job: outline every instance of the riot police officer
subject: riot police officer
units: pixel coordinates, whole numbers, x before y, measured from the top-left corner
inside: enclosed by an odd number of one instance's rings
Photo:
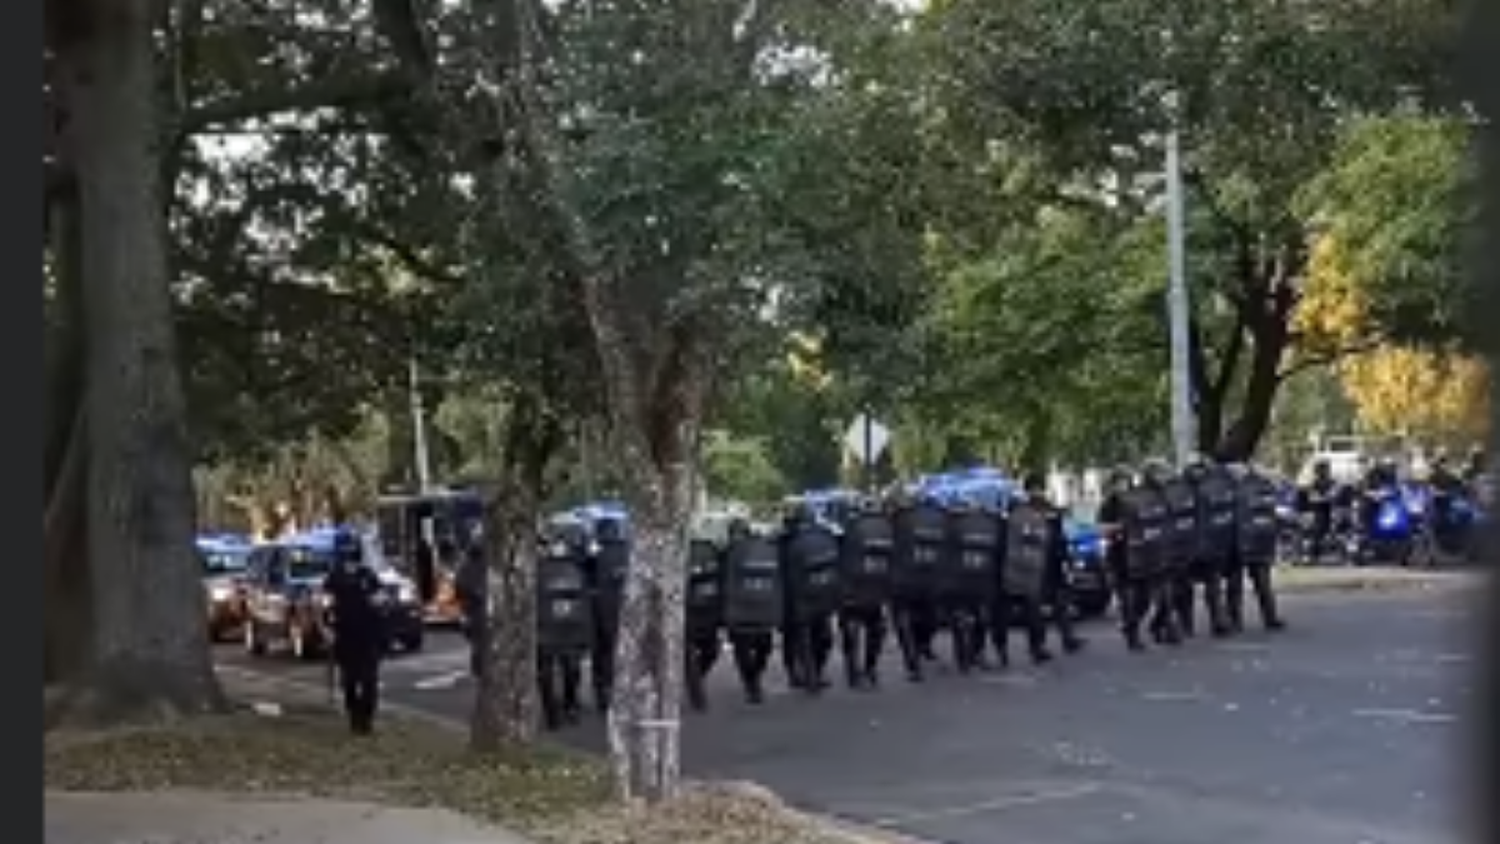
[[[963,674],[983,665],[985,623],[994,597],[1004,527],[997,513],[980,507],[977,501],[959,500],[948,514],[946,548],[939,567],[937,582],[937,599],[941,614],[951,633],[955,667]]]
[[[1128,648],[1133,651],[1145,650],[1141,628],[1154,604],[1168,519],[1165,501],[1156,490],[1142,483],[1135,483],[1130,469],[1122,467],[1111,472],[1107,482],[1107,492],[1100,511],[1101,528],[1108,539],[1106,551],[1120,611],[1121,631]]]
[[[875,500],[866,500],[845,526],[841,540],[843,600],[837,617],[848,688],[874,688],[879,683],[878,670],[886,635],[886,611],[893,591],[894,549],[894,528],[891,520]]]
[[[828,527],[818,522],[806,507],[798,507],[788,515],[780,542],[786,605],[783,620],[782,650],[789,685],[816,694],[827,687],[826,667],[833,648],[834,616],[840,607],[842,596],[839,539]]]
[[[488,569],[484,550],[480,536],[477,530],[464,551],[454,577],[455,593],[460,606],[462,630],[470,645],[470,667],[471,677],[478,678],[486,661],[489,612],[488,607]]]
[[[1152,611],[1147,624],[1153,638],[1158,644],[1179,645],[1185,633],[1184,620],[1178,615],[1183,591],[1191,588],[1187,584],[1198,540],[1197,501],[1191,486],[1182,473],[1174,471],[1162,460],[1149,461],[1143,473],[1145,484],[1161,496],[1166,508],[1167,520],[1159,571],[1153,589]]]
[[[752,533],[744,522],[737,520],[730,525],[728,545],[723,559],[723,623],[730,642],[735,663],[747,701],[755,705],[764,701],[763,677],[775,643],[775,632],[782,624],[784,612],[784,594],[779,546],[770,538]]]
[[[1348,504],[1348,494],[1332,476],[1330,464],[1326,459],[1318,459],[1313,464],[1311,477],[1306,485],[1297,490],[1297,508],[1308,520],[1308,535],[1306,540],[1309,562],[1316,562],[1325,552],[1335,527],[1335,508]]]
[[[1053,658],[1045,646],[1046,634],[1044,599],[1048,584],[1048,574],[1057,551],[1053,524],[1050,512],[1040,502],[1022,494],[1011,502],[1005,527],[1003,560],[1000,579],[1002,589],[1011,607],[1019,612],[1025,630],[1030,657],[1034,664],[1045,663]],[[1002,659],[1008,662],[1008,628],[1002,624],[999,633]]]
[[[908,679],[914,682],[923,681],[922,662],[930,656],[931,643],[937,629],[936,584],[937,570],[946,540],[947,519],[943,510],[934,501],[922,499],[909,504],[898,504],[894,515],[895,551],[895,567],[893,583],[892,616]]]
[[[1286,626],[1279,613],[1270,573],[1276,560],[1277,536],[1277,488],[1271,478],[1254,466],[1234,466],[1237,510],[1234,551],[1226,573],[1225,612],[1228,626],[1236,632],[1243,628],[1244,585],[1248,578],[1255,595],[1262,624],[1268,631],[1281,630]]]
[[[707,707],[705,679],[717,662],[721,651],[721,632],[723,624],[723,550],[708,537],[695,537],[690,542],[685,601],[686,664],[685,679],[690,707],[700,711]]]
[[[1212,636],[1221,637],[1231,632],[1224,610],[1223,591],[1225,572],[1236,538],[1237,502],[1235,481],[1223,465],[1199,459],[1189,464],[1183,474],[1192,491],[1197,510],[1195,547],[1187,575],[1178,581],[1177,614],[1185,633],[1190,636],[1195,632],[1197,590],[1201,589]]]
[[[596,644],[594,615],[591,610],[584,552],[575,544],[559,539],[544,549],[538,560],[536,581],[537,599],[537,670],[543,722],[547,729],[554,730],[566,723],[576,723],[580,713],[579,690],[582,679],[582,660]]]
[[[617,518],[603,518],[592,526],[593,546],[587,560],[595,630],[590,659],[590,674],[596,708],[602,712],[607,709],[611,698],[616,647],[625,585],[630,562],[631,548],[625,525]]]
[[[1045,479],[1040,473],[1030,473],[1023,480],[1023,492],[1028,502],[1046,513],[1051,536],[1040,606],[1044,617],[1051,620],[1065,653],[1076,653],[1084,647],[1086,641],[1076,633],[1073,623],[1073,601],[1067,568],[1069,563],[1067,538],[1064,523],[1064,512],[1048,498]],[[1041,651],[1045,652],[1045,627]]]
[[[330,602],[328,611],[333,637],[333,656],[339,671],[344,707],[351,731],[357,735],[370,735],[378,706],[380,664],[387,641],[380,605],[385,594],[378,577],[363,564],[362,549],[358,537],[347,531],[340,531],[334,538],[333,551],[337,564],[326,578],[322,587]]]

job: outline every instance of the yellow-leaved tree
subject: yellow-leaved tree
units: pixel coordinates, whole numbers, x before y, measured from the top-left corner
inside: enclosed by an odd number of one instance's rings
[[[1438,441],[1455,442],[1481,441],[1488,433],[1491,397],[1489,371],[1483,360],[1456,350],[1380,342],[1379,332],[1375,330],[1365,285],[1357,277],[1350,254],[1335,237],[1324,235],[1314,244],[1302,304],[1297,313],[1298,353],[1313,358],[1331,349],[1358,349],[1363,338],[1370,347],[1333,361],[1333,368],[1363,427],[1372,433],[1391,434],[1404,433]]]

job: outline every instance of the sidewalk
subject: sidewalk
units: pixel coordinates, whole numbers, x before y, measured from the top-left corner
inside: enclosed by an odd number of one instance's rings
[[[1382,567],[1333,566],[1278,566],[1273,573],[1273,581],[1280,591],[1306,593],[1353,591],[1376,591],[1410,589],[1462,589],[1483,585],[1489,569],[1482,567],[1467,569],[1413,569]]]
[[[282,799],[188,792],[85,794],[49,792],[45,797],[45,844],[288,844],[525,844],[518,836],[444,810],[399,808],[341,801]]]

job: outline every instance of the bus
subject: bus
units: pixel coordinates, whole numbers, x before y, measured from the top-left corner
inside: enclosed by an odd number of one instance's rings
[[[454,586],[454,576],[464,549],[479,535],[484,516],[484,498],[477,490],[446,489],[426,493],[385,495],[377,499],[375,508],[379,549],[385,562],[415,582],[429,622],[443,624],[460,622],[461,614]]]

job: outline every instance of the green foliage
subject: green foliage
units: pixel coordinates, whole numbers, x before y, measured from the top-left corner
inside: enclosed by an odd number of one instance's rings
[[[1476,165],[1470,151],[1472,128],[1462,121],[1416,115],[1399,115],[1358,120],[1346,128],[1329,168],[1314,179],[1300,198],[1306,216],[1317,221],[1323,233],[1337,243],[1344,271],[1356,279],[1368,308],[1367,319],[1393,341],[1443,343],[1465,333],[1471,336],[1480,328],[1468,287],[1464,250],[1467,234],[1477,218]]]

